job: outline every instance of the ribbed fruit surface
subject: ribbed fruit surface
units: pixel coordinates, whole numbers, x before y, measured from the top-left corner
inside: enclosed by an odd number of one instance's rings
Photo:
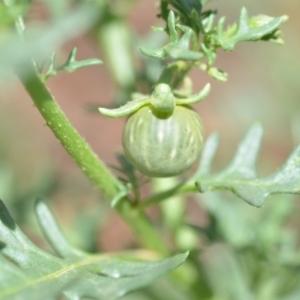
[[[203,129],[201,120],[198,114],[191,108],[187,106],[176,106],[172,115],[166,118],[157,117],[149,105],[141,108],[129,117],[125,125],[123,132],[123,146],[125,155],[130,162],[141,172],[152,177],[168,177],[177,175],[184,172],[190,168],[199,157],[203,144]]]

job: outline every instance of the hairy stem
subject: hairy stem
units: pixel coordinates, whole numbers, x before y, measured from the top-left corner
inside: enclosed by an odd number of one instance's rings
[[[26,74],[18,73],[19,78],[32,99],[36,107],[43,117],[47,125],[65,149],[74,160],[79,167],[96,187],[98,188],[106,200],[110,202],[120,193],[122,187],[121,183],[117,180],[104,164],[97,156],[83,138],[79,134],[70,122],[53,97],[34,67],[33,63],[28,63],[26,67]],[[142,212],[131,206],[129,200],[126,198],[117,205],[116,209],[129,226],[132,228],[140,242],[143,246],[152,249],[166,255],[167,251],[158,234]]]

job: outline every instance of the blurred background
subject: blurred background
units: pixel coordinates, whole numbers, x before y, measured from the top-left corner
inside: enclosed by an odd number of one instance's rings
[[[215,65],[229,74],[229,79],[226,83],[218,82],[204,74],[201,70],[193,70],[192,75],[195,92],[199,90],[209,81],[212,85],[212,92],[204,102],[195,106],[203,120],[206,136],[213,132],[219,132],[221,140],[214,167],[218,171],[228,163],[245,131],[255,122],[259,121],[264,126],[264,136],[258,166],[259,175],[264,176],[277,169],[300,141],[300,83],[300,41],[299,37],[300,21],[299,16],[300,2],[296,0],[246,0],[216,0],[210,2],[207,7],[217,8],[219,16],[226,15],[227,25],[237,20],[240,10],[243,6],[247,7],[250,15],[264,14],[272,16],[289,15],[289,21],[283,24],[282,28],[285,45],[281,46],[263,42],[239,44],[233,52],[220,52]],[[33,205],[35,197],[44,197],[48,199],[51,207],[68,238],[78,246],[90,251],[115,251],[127,249],[135,246],[135,239],[126,225],[101,198],[54,137],[47,127],[24,89],[14,76],[10,75],[0,82],[0,197],[7,205],[16,221],[35,242],[48,250],[47,244],[42,240],[33,215]],[[95,112],[91,107],[111,105],[113,99],[122,101],[122,96],[118,95],[118,80],[112,78],[105,50],[92,29],[69,40],[58,49],[58,61],[63,62],[72,48],[77,47],[78,59],[98,58],[104,61],[103,65],[87,67],[70,74],[63,72],[48,80],[48,85],[63,110],[77,129],[101,158],[109,165],[116,165],[115,152],[122,151],[121,136],[125,119],[108,119]],[[120,11],[124,16],[128,15],[127,24],[134,34],[130,38],[135,41],[132,46],[137,54],[139,45],[151,45],[151,26],[164,24],[155,17],[158,12],[156,1],[150,0],[131,1],[130,11]],[[45,5],[39,1],[32,1],[31,16],[46,22],[49,14]],[[298,224],[299,214],[293,216],[289,224],[295,229]],[[198,210],[198,221],[205,218],[205,214]],[[276,197],[270,197],[266,202],[279,201]],[[159,68],[153,69],[154,76],[159,76]],[[267,205],[259,210],[268,209]]]

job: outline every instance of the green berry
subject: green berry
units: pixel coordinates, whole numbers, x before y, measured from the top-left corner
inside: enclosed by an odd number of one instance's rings
[[[198,114],[191,107],[184,105],[177,105],[172,113],[167,114],[158,112],[150,104],[139,109],[128,118],[123,131],[123,146],[126,157],[139,171],[151,177],[169,177],[178,175],[188,170],[198,159],[203,145],[203,129],[201,120]]]

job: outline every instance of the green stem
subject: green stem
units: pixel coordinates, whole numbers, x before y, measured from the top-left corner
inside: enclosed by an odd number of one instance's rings
[[[193,62],[181,61],[177,61],[170,64],[164,69],[159,78],[158,83],[164,83],[170,85],[172,89],[176,89],[180,84],[183,80],[186,75],[192,68],[194,64]]]
[[[39,76],[31,66],[30,75],[18,76],[34,102],[35,106],[39,111],[46,122],[46,124],[51,130],[62,145],[76,163],[92,182],[94,184],[101,190],[104,197],[110,199],[116,195],[119,191],[118,182],[107,169],[102,162],[99,161],[96,155],[82,137],[78,133],[67,118]]]
[[[35,105],[45,120],[47,125],[65,149],[74,160],[79,167],[96,187],[98,188],[106,200],[110,202],[119,194],[122,187],[121,183],[117,180],[104,164],[97,156],[83,138],[79,134],[70,122],[57,103],[45,85],[42,79],[36,71],[34,67],[33,63],[28,63],[26,67],[26,74],[20,73],[17,74],[22,83],[32,99]],[[164,254],[168,252],[160,237],[142,212],[131,206],[129,199],[126,198],[115,207],[117,211],[136,234],[139,240],[143,246],[154,250]]]
[[[158,193],[147,198],[139,205],[139,209],[143,211],[146,208],[152,205],[157,204],[175,195],[183,194],[185,193],[196,192],[198,191],[194,183],[184,183],[184,182],[174,187],[162,192]]]

